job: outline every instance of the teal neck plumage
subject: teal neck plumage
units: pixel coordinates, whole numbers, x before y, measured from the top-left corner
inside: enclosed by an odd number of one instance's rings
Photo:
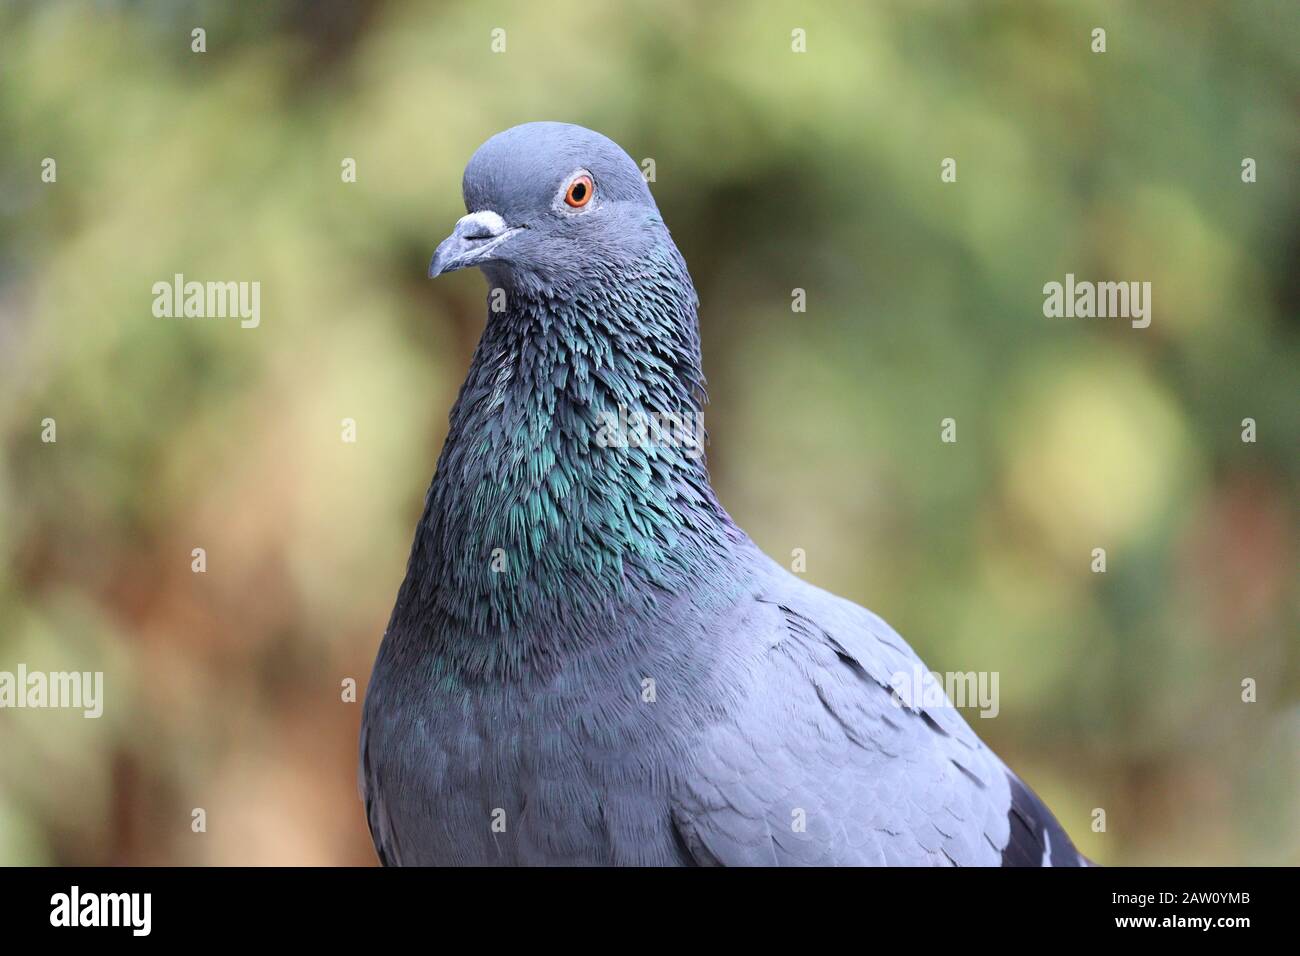
[[[670,243],[631,274],[600,275],[562,295],[507,289],[507,309],[491,313],[457,403],[394,614],[394,625],[432,629],[435,640],[466,641],[512,658],[527,653],[528,635],[552,642],[647,612],[713,563],[734,539],[735,529],[713,495],[701,448],[694,447],[703,396],[694,290],[679,254]],[[640,416],[671,425],[667,431],[625,432]]]

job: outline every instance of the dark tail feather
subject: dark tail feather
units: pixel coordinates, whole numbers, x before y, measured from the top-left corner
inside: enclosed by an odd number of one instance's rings
[[[1011,802],[1008,812],[1010,836],[1002,856],[1002,866],[1054,867],[1095,866],[1077,851],[1064,830],[1040,799],[1013,774],[1008,773],[1011,790]]]

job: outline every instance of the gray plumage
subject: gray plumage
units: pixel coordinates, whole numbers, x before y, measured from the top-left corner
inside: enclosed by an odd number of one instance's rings
[[[610,140],[581,127],[537,122],[509,130],[484,143],[467,168],[463,189],[468,213],[434,255],[431,275],[475,265],[505,294],[506,309],[492,310],[458,402],[367,694],[361,740],[361,789],[377,853],[387,864],[1076,865],[1084,862],[1049,812],[979,739],[952,707],[901,702],[892,687],[898,674],[929,673],[900,636],[873,613],[808,584],[761,554],[718,504],[698,450],[672,438],[610,444],[601,433],[618,411],[698,415],[703,399],[695,294],[688,273],[635,163]]]

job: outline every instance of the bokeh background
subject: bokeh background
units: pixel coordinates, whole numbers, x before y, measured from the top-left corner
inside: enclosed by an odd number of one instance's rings
[[[53,711],[0,711],[0,863],[354,864],[374,862],[354,784],[359,704],[341,700],[343,679],[366,683],[455,396],[483,322],[485,283],[476,271],[427,282],[427,259],[459,214],[462,166],[492,132],[532,119],[570,120],[601,130],[657,169],[652,188],[700,289],[714,480],[738,523],[779,560],[805,548],[808,578],[881,612],[938,671],[999,671],[1002,712],[975,729],[1046,798],[1084,851],[1102,863],[1300,863],[1300,686],[1296,500],[1300,483],[1297,312],[1300,7],[1288,2],[509,3],[4,2],[0,23],[0,668],[104,670],[105,717]],[[180,272],[192,279],[261,281],[261,323],[153,318],[151,285]],[[1042,285],[1065,277],[1152,282],[1153,324],[1044,318]],[[958,182],[940,183],[942,158],[958,159]],[[1091,573],[1092,548],[1107,548],[1108,572]],[[939,442],[944,417],[957,420],[957,444]],[[1089,50],[1095,26],[1107,29],[1108,53]],[[191,572],[192,548],[206,548],[208,572]],[[1258,182],[1241,182],[1242,158],[1257,160]],[[191,53],[192,28],[206,29],[207,53]],[[39,440],[44,417],[57,420],[57,443]],[[1242,679],[1258,681],[1258,702],[1242,703]],[[57,183],[40,181],[43,158],[57,160]],[[341,441],[341,419],[357,420],[356,444]],[[194,807],[207,810],[207,833],[190,831]],[[791,52],[792,29],[807,30],[807,53]],[[793,288],[807,290],[807,313],[791,312]],[[341,182],[345,157],[357,160],[358,182]],[[1257,420],[1258,442],[1240,440],[1245,417]],[[1106,833],[1091,832],[1092,809],[1106,809]],[[506,52],[490,51],[492,29],[506,30]]]

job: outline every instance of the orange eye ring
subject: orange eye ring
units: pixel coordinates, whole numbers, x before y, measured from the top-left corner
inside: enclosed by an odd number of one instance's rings
[[[584,174],[574,178],[567,188],[565,195],[565,203],[574,208],[582,208],[589,204],[594,192],[594,182],[590,176]]]

